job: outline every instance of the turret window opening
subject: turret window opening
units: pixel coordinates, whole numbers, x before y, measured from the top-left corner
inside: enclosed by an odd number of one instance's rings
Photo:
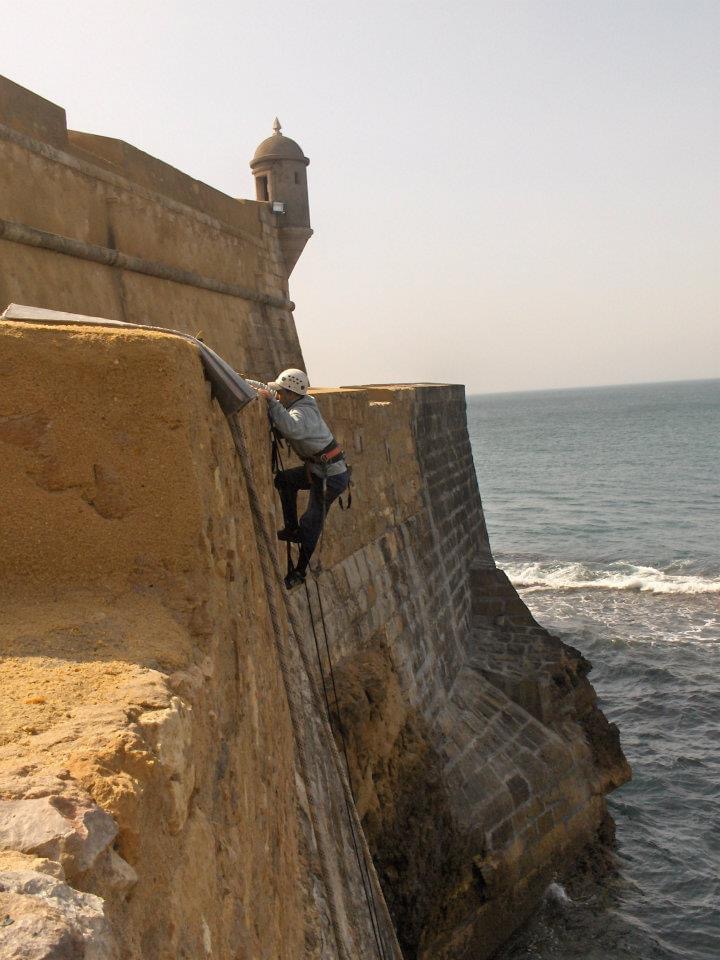
[[[300,185],[300,176],[298,172],[294,172],[294,181],[296,185]]]
[[[268,180],[267,176],[259,176],[257,179],[257,199],[263,201],[269,201]]]

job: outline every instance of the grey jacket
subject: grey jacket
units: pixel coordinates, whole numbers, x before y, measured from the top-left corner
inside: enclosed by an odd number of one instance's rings
[[[333,435],[323,418],[315,399],[310,396],[303,396],[287,410],[277,399],[268,400],[269,415],[273,424],[299,457],[304,460],[319,453],[333,440]],[[344,459],[327,466],[311,463],[310,470],[317,476],[334,476],[345,472],[347,468]],[[267,388],[265,384],[249,380],[252,386]]]

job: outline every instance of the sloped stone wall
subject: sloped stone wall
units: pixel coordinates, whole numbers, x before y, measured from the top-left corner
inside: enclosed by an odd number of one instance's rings
[[[12,958],[58,955],[145,960],[276,957],[326,960],[375,955],[375,936],[350,832],[342,779],[326,720],[291,633],[278,586],[266,582],[246,481],[224,417],[210,397],[197,353],[187,341],[149,333],[2,323],[0,327],[0,475],[6,506],[0,515],[2,604],[0,625],[0,913],[11,920],[0,928],[0,956]],[[264,412],[256,403],[243,411],[242,420],[263,509],[274,522]],[[400,956],[380,893],[375,918],[388,957]]]

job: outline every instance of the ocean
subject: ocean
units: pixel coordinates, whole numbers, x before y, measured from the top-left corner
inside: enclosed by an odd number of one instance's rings
[[[609,807],[617,828],[616,871],[599,884],[551,885],[542,908],[502,954],[502,960],[712,960],[720,959],[720,380],[715,380],[468,397],[468,423],[493,553],[541,624],[578,649],[594,664],[591,676],[605,714],[620,727],[622,746],[633,768],[633,780],[610,796]]]

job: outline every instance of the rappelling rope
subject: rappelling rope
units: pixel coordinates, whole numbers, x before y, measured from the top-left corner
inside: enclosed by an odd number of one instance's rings
[[[348,783],[353,804],[356,808],[356,799],[353,787],[349,760],[330,649],[327,629],[318,581],[318,577],[321,571],[321,561],[314,567],[309,563],[308,568],[314,579],[322,622],[324,641],[335,703],[335,712],[345,763]],[[347,811],[353,845],[373,928],[378,952],[381,960],[385,960],[385,952],[381,936],[376,904],[366,858],[360,855],[353,816],[348,806]],[[327,714],[328,723],[332,730],[332,714],[317,632],[316,622],[307,582],[304,582],[312,631]],[[272,441],[271,467],[274,473],[284,468],[280,447],[280,442],[271,420],[270,425]],[[327,512],[327,471],[322,478],[322,511],[321,532],[316,554],[319,558],[322,550]],[[288,575],[291,571],[292,565],[290,550],[290,541],[288,541]],[[346,808],[349,802],[345,795]]]
[[[335,705],[335,713],[344,756],[348,783],[355,808],[357,803],[353,787],[347,746],[330,650],[327,629],[318,581],[316,577],[314,579],[323,630],[324,640]],[[381,935],[376,903],[372,887],[372,883],[365,857],[361,857],[357,846],[353,818],[349,816],[354,847],[374,931],[379,954],[384,960],[385,956]],[[313,635],[327,712],[328,722],[332,727],[331,711],[327,687],[317,635],[315,616],[312,607],[309,588],[306,581],[305,588]]]
[[[327,515],[327,467],[325,467],[322,479],[322,516],[320,537],[315,552],[317,560],[314,568],[309,562],[308,566],[317,586],[317,579],[322,569],[322,549],[324,544],[325,526]]]
[[[274,478],[280,470],[284,470],[281,452],[282,439],[274,425],[268,409],[268,418],[271,442],[271,471]],[[286,574],[288,578],[295,569],[292,557],[292,544],[289,538],[286,542]]]
[[[356,809],[356,799],[353,787],[343,723],[340,713],[339,701],[330,651],[328,636],[318,581],[318,577],[322,569],[320,560],[315,567],[308,563],[308,568],[315,582],[322,622],[325,646],[335,702],[335,710],[345,763],[348,784],[353,805]],[[352,840],[378,950],[381,960],[385,960],[385,954],[372,884],[365,855],[361,856],[356,835],[354,819],[348,807],[348,816]],[[332,730],[332,715],[320,648],[318,641],[316,622],[308,588],[307,581],[304,581],[309,614],[329,725]],[[271,466],[273,473],[285,469],[280,449],[281,441],[270,419],[270,427],[272,442]],[[327,513],[327,474],[322,477],[322,515],[320,539],[315,553],[319,558],[323,546]],[[292,566],[290,551],[290,543],[288,540],[288,573]],[[347,805],[349,801],[346,795],[345,800]]]
[[[239,457],[246,485],[255,533],[260,543],[259,558],[268,601],[275,642],[293,727],[296,750],[305,782],[310,783],[309,769],[300,735],[301,721],[291,689],[287,656],[283,640],[284,634],[276,600],[277,583],[281,578],[274,544],[271,539],[255,483],[253,470],[242,428],[235,417],[231,416],[227,418],[234,444]],[[338,955],[345,953],[342,947],[343,940],[328,867],[321,843],[317,841],[316,846],[323,878],[328,894],[331,922]],[[308,792],[308,808],[314,834],[319,837],[320,830],[313,802]],[[300,636],[294,616],[287,610],[291,628],[297,640]],[[318,704],[316,691],[311,683],[311,694],[316,705]]]
[[[360,853],[354,820],[346,793],[345,802],[354,850],[369,911],[379,957],[385,960],[385,953],[372,883],[366,857],[370,853],[363,847],[364,856]],[[341,740],[347,776],[347,781],[354,810],[356,807],[356,798],[353,788],[348,754],[331,656],[327,629],[318,582],[321,564],[313,568],[309,563],[308,568],[315,582],[319,607],[321,615],[325,646],[335,702],[335,712]],[[327,686],[318,639],[316,621],[306,580],[305,587],[308,608],[329,726],[332,730],[332,715]],[[272,441],[271,468],[274,474],[284,469],[280,447],[281,441],[270,419],[270,429]],[[326,474],[322,479],[322,519],[320,539],[316,553],[320,555],[322,548],[327,514],[326,491]],[[288,541],[288,574],[292,568],[290,549],[290,541]]]
[[[295,705],[290,682],[288,662],[283,640],[284,635],[278,610],[275,591],[283,580],[275,547],[255,484],[253,469],[242,428],[235,416],[229,416],[227,420],[240,461],[248,494],[254,528],[261,545],[259,553],[262,573],[268,597],[272,625],[295,736],[295,742],[305,782],[310,783],[309,770],[300,736],[301,720]],[[341,773],[340,780],[354,846],[379,958],[386,960],[384,945],[380,932],[372,880],[367,869],[367,861],[370,856],[364,834],[358,822],[352,791],[348,780]],[[283,592],[283,599],[287,615],[310,687],[313,703],[319,712],[319,696],[304,646],[300,640],[303,631],[287,594]],[[317,850],[329,901],[332,925],[338,953],[344,953],[332,884],[322,844],[317,842]],[[339,772],[343,766],[331,730],[328,747]],[[312,800],[308,792],[308,806],[314,832],[319,838],[320,829]],[[329,703],[325,687],[325,700],[329,718]],[[315,633],[315,623],[311,612],[311,621]],[[319,656],[319,646],[316,639],[316,647]],[[368,891],[365,878],[370,882]]]

